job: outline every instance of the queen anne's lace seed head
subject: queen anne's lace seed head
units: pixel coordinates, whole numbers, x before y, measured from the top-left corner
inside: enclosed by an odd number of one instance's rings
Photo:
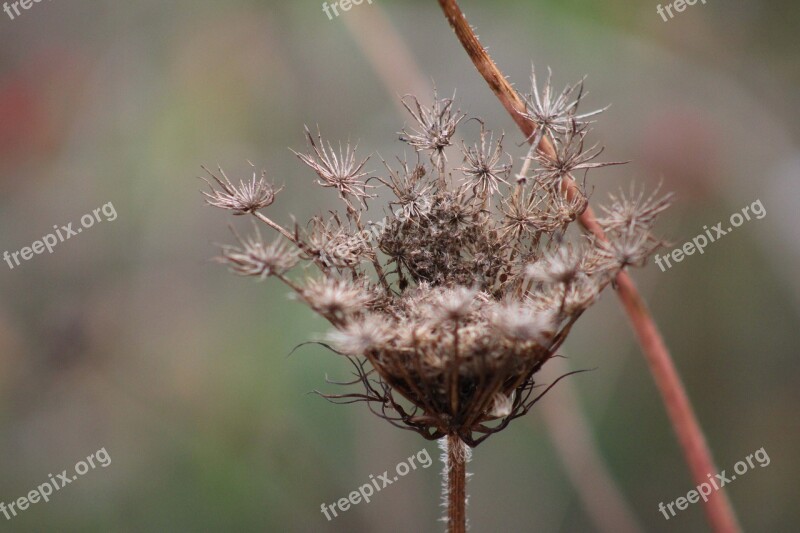
[[[418,152],[426,151],[431,152],[431,157],[438,162],[444,156],[444,149],[452,144],[452,139],[458,125],[466,115],[453,108],[454,99],[438,99],[438,95],[434,92],[434,101],[430,108],[422,104],[414,95],[403,98],[402,102],[416,124],[410,131],[402,130],[400,138],[411,146]]]
[[[353,317],[358,315],[370,302],[370,296],[363,286],[333,277],[325,277],[321,279],[314,278],[309,279],[303,288],[301,294],[305,301],[318,313],[332,322],[343,324]]]
[[[380,348],[392,339],[392,332],[386,320],[379,315],[369,314],[362,318],[349,322],[341,329],[330,332],[328,336],[329,340],[342,352],[349,355],[359,356],[371,350]]]
[[[598,252],[599,258],[607,263],[609,267],[618,269],[630,266],[643,266],[647,258],[657,249],[661,246],[661,242],[656,240],[646,231],[636,228],[608,232],[608,240],[599,243]]]
[[[554,312],[538,310],[521,302],[509,301],[496,306],[490,318],[492,324],[500,334],[511,342],[528,343],[535,343],[546,346],[548,340],[552,338],[555,332]]]
[[[472,310],[477,293],[476,290],[463,287],[455,287],[457,288],[447,289],[436,295],[436,297],[432,305],[432,315],[437,318],[442,322],[457,322],[466,318]]]
[[[460,169],[447,169],[444,149],[454,144],[455,129],[465,116],[455,109],[453,99],[435,100],[428,108],[412,97],[403,100],[416,126],[401,135],[416,151],[430,152],[430,164],[400,162],[400,168],[365,180],[364,164],[348,146],[335,152],[330,144],[306,131],[310,151],[297,156],[316,173],[318,185],[338,190],[345,211],[286,229],[256,210],[273,202],[275,192],[259,179],[235,188],[226,178],[216,181],[222,190],[207,194],[210,203],[239,213],[250,213],[282,235],[291,248],[263,244],[259,237],[223,249],[222,260],[236,273],[261,277],[274,275],[291,287],[305,303],[331,323],[334,329],[328,340],[353,363],[362,392],[327,396],[335,402],[368,402],[374,411],[394,424],[417,432],[429,439],[455,434],[466,444],[473,447],[527,412],[539,397],[533,394],[538,370],[555,354],[576,320],[623,268],[641,264],[661,242],[650,232],[656,216],[665,209],[670,199],[637,194],[613,196],[601,222],[609,241],[586,238],[573,224],[589,203],[582,181],[575,181],[569,174],[592,171],[610,164],[596,161],[602,149],[585,147],[590,115],[576,112],[583,94],[579,86],[554,94],[548,80],[541,95],[536,86],[528,101],[530,117],[555,145],[555,157],[533,150],[525,161],[521,179],[509,184],[510,160],[502,149],[502,137],[495,141],[482,124],[479,139],[461,143],[465,159]],[[315,272],[306,282],[295,281],[285,272],[299,260]],[[365,200],[378,195],[385,205],[376,219],[368,210]]]
[[[424,165],[418,163],[412,167],[407,162],[398,158],[400,169],[395,171],[384,161],[384,165],[389,175],[387,180],[377,178],[391,190],[396,198],[388,204],[392,207],[398,206],[401,210],[397,217],[406,220],[424,218],[430,210],[431,204],[431,191],[434,186],[424,180],[427,171]]]
[[[585,138],[588,132],[577,128],[574,122],[562,137],[556,137],[555,143],[556,153],[554,158],[538,151],[532,156],[539,164],[539,168],[534,174],[536,180],[543,188],[561,191],[563,181],[571,174],[581,171],[586,171],[603,167],[624,164],[620,162],[593,162],[603,153],[603,148],[595,146],[585,149]]]
[[[507,177],[511,169],[511,164],[502,162],[506,160],[511,160],[510,155],[504,152],[502,147],[503,135],[495,142],[491,132],[487,132],[481,121],[480,142],[471,147],[469,147],[462,143],[462,151],[464,155],[464,166],[458,169],[462,171],[467,178],[466,186],[470,187],[475,194],[483,198],[500,192],[500,184],[508,185]]]
[[[584,255],[584,250],[580,247],[574,247],[568,244],[559,246],[553,251],[545,251],[544,255],[537,261],[526,266],[525,275],[530,279],[534,281],[553,283],[568,283],[584,273],[583,265]]]
[[[210,192],[202,191],[207,203],[211,206],[233,211],[234,215],[241,215],[253,213],[272,204],[280,189],[276,190],[273,185],[267,182],[264,171],[259,177],[254,171],[251,179],[247,181],[241,180],[238,186],[233,185],[220,167],[218,176],[204,168],[216,185],[212,184],[208,179],[202,178],[210,187]]]
[[[649,232],[654,226],[657,216],[668,208],[674,195],[670,194],[659,196],[660,186],[645,198],[644,188],[637,193],[633,183],[628,194],[621,190],[619,194],[610,194],[611,205],[600,207],[607,216],[598,220],[605,231],[615,231],[638,230]]]
[[[342,224],[338,217],[334,217],[325,222],[318,218],[312,219],[309,224],[309,229],[307,233],[308,252],[319,259],[320,263],[330,268],[351,268],[364,261],[368,261],[373,252],[368,243],[369,233],[361,232],[354,232],[350,227]]]
[[[260,233],[257,228],[253,236],[243,238],[235,233],[239,246],[226,245],[222,247],[222,254],[216,260],[227,265],[232,272],[244,276],[255,276],[263,279],[269,276],[281,276],[293,267],[298,262],[299,256],[298,251],[291,249],[286,242],[279,240],[267,245],[263,241]]]
[[[317,182],[321,186],[337,189],[344,200],[349,204],[350,198],[354,198],[360,203],[373,196],[367,193],[372,186],[366,184],[362,179],[367,173],[362,171],[369,158],[359,161],[355,154],[357,147],[351,148],[349,142],[343,150],[340,143],[338,154],[328,142],[327,148],[318,132],[317,143],[307,127],[305,133],[311,152],[307,153],[294,152],[297,157],[316,172],[319,178]]]
[[[548,67],[548,75],[541,92],[538,86],[535,68],[532,68],[531,81],[531,93],[523,96],[527,108],[524,116],[537,125],[532,145],[537,146],[543,135],[553,138],[566,134],[568,130],[575,126],[582,130],[590,123],[586,120],[603,112],[606,108],[582,114],[577,113],[578,107],[584,95],[583,90],[584,79],[573,85],[569,85],[557,95],[551,84],[552,72]],[[571,98],[577,89],[577,96]]]

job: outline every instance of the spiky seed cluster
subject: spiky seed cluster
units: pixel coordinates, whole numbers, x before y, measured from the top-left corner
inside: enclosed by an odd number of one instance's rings
[[[229,245],[222,246],[222,254],[216,261],[226,264],[233,273],[244,276],[251,276],[258,277],[263,279],[270,276],[281,276],[297,264],[299,257],[298,252],[290,248],[289,244],[282,240],[277,240],[268,245],[264,243],[257,226],[253,235],[243,238],[234,231],[235,236],[239,242],[239,246]]]
[[[533,140],[532,145],[537,147],[542,137],[558,138],[573,129],[583,130],[589,123],[587,119],[602,113],[606,108],[582,114],[577,113],[578,107],[584,96],[583,89],[585,78],[573,85],[568,85],[557,95],[551,84],[552,70],[548,67],[548,75],[543,88],[539,90],[535,71],[532,67],[531,81],[532,89],[530,94],[524,95],[527,109],[524,115],[537,126]],[[573,100],[571,98],[577,89],[577,94]]]
[[[464,172],[467,178],[466,183],[476,195],[499,194],[500,183],[508,185],[506,179],[512,167],[510,155],[504,152],[502,147],[503,135],[495,142],[491,133],[487,141],[487,131],[481,121],[480,142],[473,147],[466,147],[462,142],[462,149],[465,159],[464,166],[458,169]],[[501,163],[506,158],[510,163]]]
[[[410,145],[418,152],[430,152],[432,159],[439,164],[444,158],[444,149],[453,144],[451,140],[456,131],[457,126],[466,117],[458,110],[453,108],[454,99],[439,99],[434,91],[434,101],[431,107],[427,107],[421,104],[415,96],[408,96],[402,99],[402,103],[411,115],[417,126],[410,131],[402,130],[400,139]]]
[[[230,210],[236,215],[242,215],[255,212],[272,204],[278,192],[273,185],[266,181],[265,171],[259,176],[254,172],[250,181],[240,181],[239,187],[235,187],[219,167],[220,177],[205,168],[204,169],[214,181],[218,187],[217,189],[207,178],[201,177],[211,188],[210,192],[202,191],[209,205],[223,209]]]
[[[378,177],[378,180],[388,187],[396,198],[389,201],[389,207],[400,207],[399,216],[405,219],[418,219],[426,216],[430,207],[431,191],[434,186],[424,180],[427,170],[424,165],[418,163],[411,169],[407,161],[397,159],[402,168],[398,171],[393,170],[385,161],[384,165],[389,175],[388,181]]]
[[[343,403],[362,401],[394,425],[418,432],[430,440],[453,434],[472,447],[528,411],[541,395],[534,394],[536,372],[556,353],[574,323],[623,268],[641,264],[660,242],[651,233],[655,217],[668,206],[669,198],[631,194],[613,196],[601,223],[610,241],[600,243],[571,226],[588,202],[583,186],[567,177],[570,172],[588,171],[608,164],[593,162],[601,150],[583,148],[590,114],[577,114],[581,93],[572,101],[573,86],[554,97],[548,79],[543,95],[538,93],[534,77],[529,116],[554,143],[557,154],[552,159],[533,149],[525,159],[516,182],[508,183],[511,166],[503,161],[509,157],[481,122],[477,144],[460,143],[464,162],[455,175],[446,168],[444,150],[450,146],[463,115],[454,110],[452,99],[437,100],[429,107],[405,98],[416,128],[401,138],[419,152],[429,153],[431,164],[402,162],[396,171],[386,165],[388,177],[375,176],[392,198],[384,198],[392,210],[382,221],[367,222],[365,160],[359,162],[349,148],[337,155],[320,139],[307,135],[312,152],[298,156],[317,173],[319,185],[336,188],[346,207],[344,215],[336,214],[327,222],[315,217],[304,232],[286,229],[260,213],[234,202],[221,202],[219,198],[245,196],[245,191],[230,189],[227,178],[208,203],[238,212],[250,212],[293,244],[294,250],[264,247],[260,240],[241,241],[241,247],[223,248],[222,260],[238,273],[260,277],[275,275],[293,289],[303,301],[333,325],[332,343],[352,364],[362,391],[325,397]],[[303,283],[291,281],[283,272],[299,258],[320,272]]]
[[[361,203],[372,196],[367,193],[371,186],[365,184],[362,178],[368,174],[362,170],[369,158],[365,158],[359,162],[355,154],[357,147],[351,148],[349,142],[343,150],[340,143],[338,154],[328,142],[327,148],[318,131],[317,137],[317,143],[307,127],[305,131],[310,153],[302,153],[294,152],[297,157],[316,172],[319,178],[317,183],[322,186],[337,189],[348,206],[352,208],[350,197]]]

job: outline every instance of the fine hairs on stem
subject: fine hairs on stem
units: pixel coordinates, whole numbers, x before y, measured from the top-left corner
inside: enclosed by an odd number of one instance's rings
[[[617,293],[623,305],[647,360],[686,458],[687,463],[696,482],[705,482],[707,474],[717,471],[709,448],[677,370],[661,335],[644,301],[628,273],[622,271],[616,277]],[[553,160],[558,158],[556,147],[547,134],[547,124],[536,124],[537,116],[511,86],[481,44],[460,8],[456,0],[439,0],[439,4],[459,40],[479,72],[522,131],[530,140],[538,153]],[[741,530],[725,490],[715,491],[705,506],[709,522],[716,532],[735,532]],[[600,241],[606,239],[604,228],[588,205],[579,217],[581,224]],[[568,197],[573,194],[576,182],[568,175],[565,184],[565,193]]]
[[[471,461],[472,455],[471,449],[459,439],[458,435],[449,435],[438,440],[441,452],[441,460],[443,464],[442,479],[442,505],[446,511],[442,519],[446,523],[449,533],[464,533],[467,528],[466,508],[468,504],[466,485],[471,475],[466,472],[467,464]]]

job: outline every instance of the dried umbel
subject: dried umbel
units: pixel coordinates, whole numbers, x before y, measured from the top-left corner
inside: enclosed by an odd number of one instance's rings
[[[480,120],[465,122],[451,99],[437,99],[428,107],[412,97],[403,99],[414,123],[400,137],[420,155],[417,164],[400,163],[398,169],[386,165],[386,176],[366,172],[368,158],[360,159],[349,146],[336,152],[331,145],[307,132],[308,149],[297,156],[317,174],[319,185],[336,189],[346,209],[326,221],[316,217],[304,228],[284,228],[257,210],[272,202],[274,188],[262,179],[235,187],[226,179],[215,179],[222,189],[207,193],[209,204],[239,213],[252,213],[292,246],[265,245],[259,236],[223,248],[221,260],[237,274],[279,278],[335,328],[329,338],[337,352],[351,360],[358,379],[349,384],[362,390],[326,396],[337,403],[366,402],[374,412],[397,426],[416,431],[431,440],[447,436],[474,447],[528,411],[541,395],[535,381],[537,372],[559,349],[575,322],[624,267],[640,264],[661,243],[651,232],[656,216],[668,206],[669,197],[616,194],[601,221],[609,242],[598,242],[572,225],[589,203],[582,184],[566,189],[567,174],[613,165],[595,161],[602,150],[584,147],[590,124],[584,120],[597,113],[577,114],[582,90],[572,85],[555,97],[549,76],[542,95],[535,84],[526,99],[538,131],[552,138],[557,149],[553,158],[531,148],[514,179],[510,179],[513,159],[503,150],[503,135],[493,135]],[[472,144],[461,141],[462,164],[449,170],[446,150],[456,150],[455,130],[474,126],[478,133]],[[366,199],[375,197],[390,209],[381,220],[370,220]],[[286,272],[299,261],[315,272],[304,280],[290,278]]]

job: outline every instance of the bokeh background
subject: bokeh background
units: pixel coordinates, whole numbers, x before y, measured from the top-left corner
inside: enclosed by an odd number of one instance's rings
[[[417,471],[328,523],[319,504],[333,502],[424,447],[437,458],[436,445],[375,418],[362,405],[335,407],[308,391],[334,389],[323,380],[347,377],[347,363],[318,347],[291,348],[325,333],[327,326],[277,284],[237,279],[212,262],[216,242],[230,242],[229,217],[202,205],[200,165],[221,165],[236,179],[249,174],[248,160],[287,187],[270,212],[286,223],[336,207],[336,196],[318,188],[287,148],[303,148],[303,124],[318,125],[329,139],[360,140],[362,149],[388,158],[403,152],[396,135],[405,122],[397,97],[413,90],[429,101],[433,84],[497,130],[506,130],[515,159],[524,155],[519,133],[468,61],[433,1],[374,1],[329,20],[318,1],[79,1],[38,3],[13,21],[0,11],[0,250],[14,251],[109,201],[119,214],[12,271],[0,262],[0,501],[10,502],[104,446],[113,460],[10,521],[0,517],[2,531],[439,531],[439,464]],[[665,23],[657,14],[655,0],[464,1],[462,6],[492,54],[516,86],[527,90],[530,65],[551,66],[559,87],[588,73],[586,106],[611,105],[592,137],[608,147],[604,157],[633,163],[589,175],[595,202],[631,181],[676,192],[676,204],[662,220],[661,232],[678,245],[759,198],[768,212],[664,273],[653,264],[634,273],[668,342],[721,469],[764,447],[772,462],[729,484],[729,494],[746,531],[796,531],[800,525],[800,449],[798,347],[800,224],[799,3],[788,1],[699,3]],[[642,531],[706,531],[703,510],[696,504],[667,523],[656,506],[686,494],[692,483],[647,367],[611,290],[574,328],[562,367],[545,367],[547,380],[568,369],[595,368],[561,383],[531,413],[477,449],[471,466],[470,515],[473,531],[605,531],[633,523]]]

